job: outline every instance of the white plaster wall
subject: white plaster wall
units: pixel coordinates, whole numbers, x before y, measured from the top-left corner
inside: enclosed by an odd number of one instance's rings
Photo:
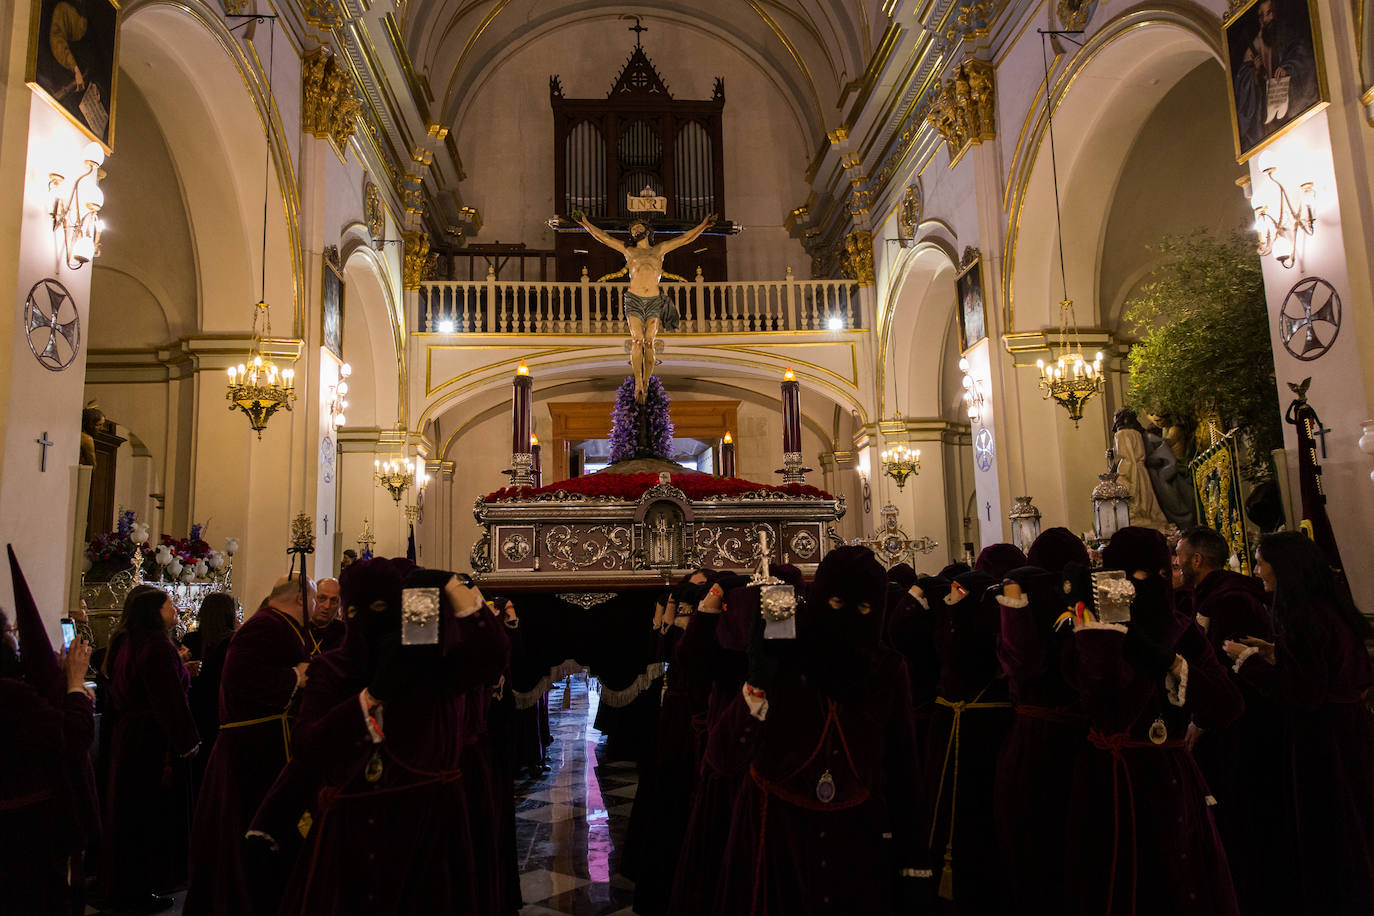
[[[0,542],[13,544],[52,638],[58,636],[57,620],[66,613],[76,507],[78,457],[86,342],[66,371],[48,371],[32,356],[20,319],[4,345],[9,353],[2,368],[11,396],[3,435],[7,459],[0,483]],[[6,118],[27,120],[26,159],[8,164],[23,171],[22,228],[14,254],[18,267],[18,288],[11,293],[14,312],[22,316],[24,298],[35,282],[54,277],[66,287],[76,306],[83,329],[89,329],[90,268],[70,272],[58,254],[48,210],[48,173],[60,165],[72,168],[88,140],[52,107],[33,96],[26,113],[21,105],[6,109]],[[0,565],[0,602],[12,607],[8,563]],[[46,471],[40,471],[40,447],[35,441],[44,432],[54,444],[47,452]],[[7,120],[6,132],[17,126]]]
[[[1367,611],[1374,607],[1374,570],[1363,556],[1371,535],[1370,517],[1374,517],[1374,489],[1370,482],[1370,460],[1358,447],[1362,421],[1374,414],[1366,400],[1359,395],[1369,368],[1361,362],[1357,336],[1371,318],[1351,298],[1350,271],[1342,241],[1346,218],[1333,191],[1337,177],[1332,159],[1326,112],[1317,114],[1249,161],[1252,180],[1262,194],[1263,168],[1273,165],[1284,182],[1314,181],[1319,189],[1315,209],[1317,234],[1299,248],[1300,258],[1293,269],[1285,269],[1269,256],[1262,260],[1269,309],[1279,403],[1285,408],[1294,398],[1287,384],[1312,377],[1307,399],[1331,432],[1326,438],[1327,457],[1320,459],[1329,516],[1358,605]],[[1285,351],[1279,331],[1278,315],[1289,290],[1303,277],[1321,277],[1333,285],[1342,299],[1343,328],[1328,352],[1315,361],[1301,362]],[[1296,505],[1298,460],[1296,428],[1285,422],[1283,432]]]
[[[581,23],[524,44],[481,83],[467,90],[468,102],[455,122],[454,132],[468,178],[463,186],[464,200],[479,208],[485,225],[477,242],[524,242],[531,247],[553,248],[553,233],[542,224],[554,214],[553,123],[548,94],[548,76],[558,73],[569,98],[604,98],[628,56],[622,44],[606,42],[604,23]],[[814,151],[783,94],[760,67],[733,48],[690,26],[666,21],[645,49],[676,99],[710,99],[715,76],[724,76],[726,97],[723,119],[726,206],[722,215],[746,226],[744,233],[728,240],[730,279],[738,280],[781,278],[789,265],[801,277],[809,260],[798,241],[789,238],[781,224],[790,210],[807,199],[805,172]]]

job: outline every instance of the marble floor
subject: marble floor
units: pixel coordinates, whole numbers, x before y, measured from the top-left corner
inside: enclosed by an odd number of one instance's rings
[[[554,739],[549,751],[550,769],[541,776],[519,782],[516,787],[517,846],[525,916],[632,916],[633,884],[617,874],[638,779],[632,762],[602,762],[605,739],[593,726],[599,701],[596,686],[574,676],[570,688],[563,683],[549,693],[550,730]],[[570,708],[563,709],[564,691],[571,689]]]

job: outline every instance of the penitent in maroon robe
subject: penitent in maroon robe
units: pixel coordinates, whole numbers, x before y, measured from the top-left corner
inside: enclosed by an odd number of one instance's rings
[[[1089,916],[1148,916],[1167,913],[1176,916],[1234,916],[1238,912],[1226,857],[1208,808],[1206,784],[1183,741],[1190,719],[1204,729],[1228,727],[1242,713],[1243,701],[1203,637],[1187,624],[1184,640],[1169,636],[1161,642],[1172,647],[1157,669],[1144,665],[1128,647],[1125,626],[1101,623],[1077,629],[1065,673],[1077,690],[1090,726],[1088,748],[1079,756],[1073,777],[1065,861],[1072,864],[1068,912]],[[1187,659],[1186,682],[1172,684],[1165,674],[1175,651]]]
[[[1300,610],[1307,619],[1303,635],[1278,635],[1275,666],[1255,655],[1240,664],[1240,676],[1279,703],[1282,726],[1283,792],[1279,800],[1267,799],[1265,805],[1282,807],[1293,832],[1283,852],[1291,857],[1289,881],[1295,884],[1295,912],[1351,916],[1374,913],[1374,719],[1363,700],[1374,679],[1365,646],[1334,609],[1318,602]]]
[[[725,850],[713,914],[737,914],[807,916],[811,914],[884,914],[893,913],[891,861],[883,835],[891,834],[897,863],[915,862],[917,854],[914,743],[908,677],[900,655],[886,648],[874,648],[867,667],[868,691],[844,703],[802,683],[769,689],[766,719],[762,723],[752,716],[742,695],[737,696],[710,737],[709,755],[720,769],[744,773]]]
[[[224,916],[255,916],[242,859],[242,839],[256,808],[288,760],[289,708],[298,683],[294,666],[308,659],[308,645],[302,626],[290,616],[266,606],[249,618],[232,637],[225,659],[220,696],[220,729],[197,800],[190,850],[190,880],[184,915],[217,914]]]
[[[459,765],[474,736],[468,732],[467,700],[502,673],[508,663],[508,644],[503,627],[486,611],[445,623],[442,632],[446,677],[443,689],[426,688],[383,706],[381,741],[375,741],[358,700],[364,678],[345,656],[347,647],[313,661],[302,701],[299,752],[271,790],[253,822],[253,828],[283,840],[295,827],[303,804],[310,808],[311,828],[287,884],[281,914],[356,914],[370,916],[409,916],[414,913],[462,916],[487,912],[479,903],[478,885],[500,885],[497,873],[477,873],[474,842],[494,843],[493,837],[477,837],[472,832],[468,798],[473,793],[493,790],[489,781],[469,789],[464,782],[473,776]]]
[[[1282,797],[1282,731],[1274,703],[1232,671],[1231,677],[1243,696],[1246,711],[1228,728],[1203,731],[1193,746],[1193,753],[1216,803],[1212,811],[1227,854],[1241,912],[1247,916],[1262,916],[1292,912],[1290,905],[1279,892],[1291,861],[1275,838],[1288,834],[1281,805],[1254,803],[1258,800]],[[1261,581],[1227,570],[1215,570],[1198,582],[1191,596],[1193,613],[1219,660],[1225,662],[1224,642],[1250,636],[1273,640],[1272,625]]]
[[[136,899],[177,886],[185,879],[185,847],[190,825],[189,754],[200,742],[188,700],[189,678],[172,641],[156,633],[138,638],[119,637],[115,643],[110,690],[115,718],[106,799],[100,880],[107,900]]]
[[[997,654],[1008,680],[1016,714],[998,759],[994,795],[999,843],[1007,875],[1009,913],[1063,913],[1066,904],[1064,844],[1071,781],[1065,777],[1086,743],[1087,722],[1077,704],[1077,694],[1062,675],[1061,658],[1072,639],[1072,630],[1054,628],[1063,599],[1060,574],[1024,567],[1009,574],[1024,590],[1023,600],[999,598],[1002,615]]]
[[[91,700],[83,693],[68,693],[58,701],[46,697],[23,679],[0,676],[0,734],[7,736],[0,750],[0,914],[10,916],[55,916],[68,912],[67,863],[84,845],[81,826],[82,805],[95,811],[95,799],[75,791],[70,778],[74,763],[90,772],[89,754],[94,732],[94,712]]]

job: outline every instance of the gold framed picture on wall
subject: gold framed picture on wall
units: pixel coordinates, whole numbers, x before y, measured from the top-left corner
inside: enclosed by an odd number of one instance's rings
[[[975,249],[967,248],[964,253],[960,270],[956,277],[956,286],[959,306],[958,317],[961,351],[968,350],[987,336],[980,253]]]
[[[322,310],[321,337],[322,345],[339,360],[343,362],[344,278],[338,248],[334,246],[328,246],[323,255],[324,268],[322,278]]]
[[[108,153],[112,152],[118,55],[118,4],[111,0],[35,0],[31,25],[25,80],[31,88]]]
[[[1237,161],[1244,162],[1330,102],[1319,35],[1316,0],[1249,0],[1241,4],[1223,23],[1223,39],[1231,104],[1230,108]]]

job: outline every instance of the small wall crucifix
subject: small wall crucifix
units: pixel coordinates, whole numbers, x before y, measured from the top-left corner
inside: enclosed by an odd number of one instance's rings
[[[45,430],[39,439],[33,440],[41,446],[40,463],[40,472],[46,472],[46,451],[48,447],[55,444],[48,439],[48,434]]]

